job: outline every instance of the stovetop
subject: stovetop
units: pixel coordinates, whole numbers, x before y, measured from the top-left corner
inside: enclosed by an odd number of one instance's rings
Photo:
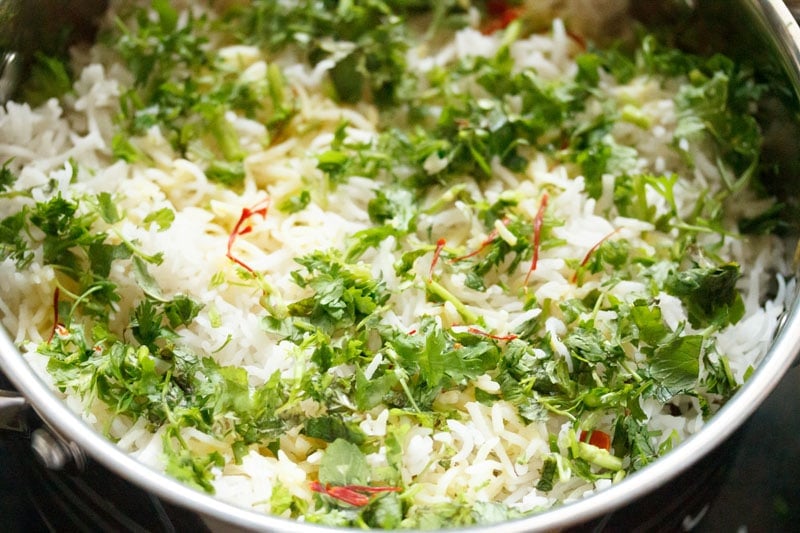
[[[720,491],[695,529],[702,532],[725,532],[744,531],[750,533],[800,530],[800,366],[791,370],[747,424],[736,432],[733,438],[740,441],[735,459],[725,478]],[[58,529],[57,525],[47,524],[40,518],[36,508],[36,494],[30,494],[14,450],[18,450],[19,446],[0,439],[0,531],[33,533]]]

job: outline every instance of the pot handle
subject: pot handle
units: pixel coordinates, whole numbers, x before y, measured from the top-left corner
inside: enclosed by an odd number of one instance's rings
[[[30,406],[24,396],[14,391],[0,390],[0,438],[6,433],[30,438],[30,446],[37,460],[48,469],[56,471],[75,471],[79,472],[85,470],[87,459],[82,450],[74,443],[63,438],[50,428],[45,426],[32,429],[29,423]]]
[[[26,417],[29,405],[24,397],[18,393],[10,391],[0,390],[0,431],[10,431],[18,433],[27,433],[29,429],[27,424]]]

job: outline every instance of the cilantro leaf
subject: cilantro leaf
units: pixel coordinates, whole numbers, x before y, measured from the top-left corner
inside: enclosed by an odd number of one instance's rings
[[[693,335],[681,336],[677,335],[657,348],[649,358],[650,368],[650,373],[660,386],[667,390],[671,395],[691,390],[695,387],[699,375],[700,359],[703,347],[703,335]]]
[[[15,214],[7,217],[0,221],[0,259],[4,260],[8,258],[12,259],[18,269],[23,269],[27,267],[33,259],[33,251],[29,249],[29,244],[23,236],[25,228],[27,227],[27,211],[23,209]]]
[[[164,314],[171,328],[176,328],[180,326],[184,326],[190,324],[199,313],[203,306],[186,295],[179,294],[169,301],[164,303]]]
[[[656,305],[649,306],[645,301],[637,301],[630,310],[630,315],[638,330],[638,336],[640,340],[652,346],[657,346],[660,341],[666,336],[669,331],[663,321],[660,307]]]
[[[311,322],[329,333],[355,325],[378,309],[389,297],[383,282],[374,280],[368,268],[363,265],[354,265],[343,262],[339,253],[335,251],[324,252],[316,251],[295,261],[306,268],[306,273],[293,272],[294,280],[299,286],[313,288],[314,296],[290,304],[288,310],[292,316],[307,317]]]
[[[343,439],[354,444],[359,445],[364,443],[366,439],[366,435],[356,425],[347,423],[340,418],[331,416],[323,416],[325,417],[309,418],[304,423],[304,429],[307,436],[323,440],[327,442],[333,442],[339,439]]]
[[[12,189],[18,178],[18,176],[8,167],[12,160],[8,158],[3,164],[0,168],[0,194],[4,193]]]
[[[598,363],[612,361],[620,358],[624,356],[624,352],[619,345],[604,338],[602,334],[596,329],[587,329],[579,327],[571,331],[568,337],[563,340],[565,344],[578,359],[592,363]]]
[[[311,200],[311,192],[307,189],[303,189],[299,194],[287,198],[278,204],[278,209],[282,212],[289,214],[295,213],[301,211],[307,207]]]
[[[34,56],[34,60],[29,74],[21,90],[23,99],[35,107],[41,105],[49,99],[55,97],[59,97],[72,90],[72,83],[71,74],[65,61],[60,58],[37,52]]]
[[[174,452],[166,454],[167,460],[165,466],[165,472],[178,480],[196,488],[212,494],[216,492],[212,483],[214,477],[212,471],[213,467],[223,467],[226,461],[219,452],[213,452],[204,456],[199,456],[183,448]]]
[[[167,207],[151,212],[144,218],[143,222],[147,225],[154,223],[158,226],[160,232],[169,228],[173,223],[175,216],[175,212],[171,209]]]
[[[370,469],[365,456],[356,445],[343,439],[339,438],[328,445],[320,462],[319,475],[319,483],[334,485],[367,485],[370,478]]]
[[[163,302],[167,301],[163,294],[161,289],[154,277],[148,271],[146,262],[136,255],[133,259],[134,275],[139,286],[147,296],[157,301]]]
[[[694,328],[698,328],[710,325],[721,327],[738,322],[744,314],[744,306],[741,296],[736,289],[736,283],[741,276],[740,267],[734,263],[728,263],[721,266],[705,268],[698,267],[671,274],[666,281],[665,290],[669,293],[680,298],[687,308],[690,322]]]

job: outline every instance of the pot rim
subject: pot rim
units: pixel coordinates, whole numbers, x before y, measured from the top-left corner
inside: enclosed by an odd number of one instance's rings
[[[559,529],[577,525],[610,513],[654,490],[686,470],[733,434],[769,395],[793,364],[800,349],[800,295],[794,294],[792,304],[769,350],[748,381],[700,430],[663,457],[618,483],[591,496],[527,517],[492,525],[468,528],[494,533],[518,533]],[[28,401],[41,419],[57,433],[75,444],[109,470],[165,500],[216,521],[245,530],[339,532],[344,530],[281,518],[234,506],[185,485],[140,463],[91,428],[60,399],[28,365],[4,328],[0,327],[0,370]],[[782,0],[742,0],[743,7],[751,10],[759,24],[773,34],[773,42],[796,91],[800,93],[800,26]]]

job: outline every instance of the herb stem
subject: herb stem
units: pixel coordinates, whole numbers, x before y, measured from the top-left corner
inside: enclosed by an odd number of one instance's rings
[[[479,323],[479,317],[474,313],[468,309],[466,305],[462,302],[438,282],[431,279],[426,279],[425,281],[427,289],[433,294],[445,301],[451,303],[459,314],[467,323],[472,324]]]

